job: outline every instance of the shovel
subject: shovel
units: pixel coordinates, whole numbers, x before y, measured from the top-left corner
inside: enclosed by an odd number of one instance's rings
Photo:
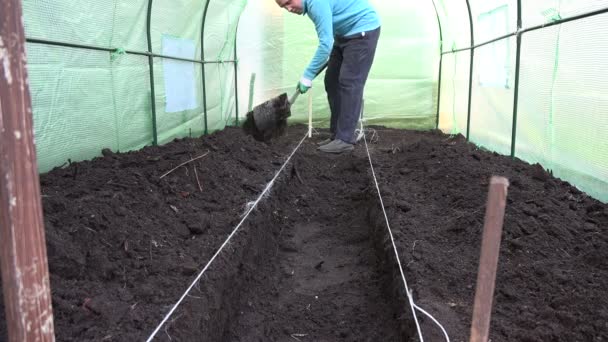
[[[261,104],[253,108],[247,115],[243,127],[246,133],[252,135],[256,140],[263,141],[268,141],[273,138],[283,134],[287,125],[287,119],[291,114],[291,106],[296,100],[300,93],[297,88],[293,95],[288,99],[287,94],[284,93]]]
[[[246,133],[251,135],[257,140],[266,142],[275,137],[281,136],[284,133],[287,126],[287,119],[291,114],[291,106],[296,100],[300,94],[297,88],[294,93],[289,99],[286,92],[257,106],[247,113],[243,128]],[[327,63],[317,72],[317,76],[327,67]]]

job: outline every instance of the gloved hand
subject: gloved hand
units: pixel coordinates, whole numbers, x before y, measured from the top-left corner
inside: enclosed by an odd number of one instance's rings
[[[298,91],[302,94],[306,93],[312,86],[312,80],[310,80],[304,77],[302,77],[298,83],[297,86]]]

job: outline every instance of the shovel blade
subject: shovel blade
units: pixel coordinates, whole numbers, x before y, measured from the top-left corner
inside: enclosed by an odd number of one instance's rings
[[[253,108],[253,110],[247,113],[243,128],[247,134],[252,135],[256,140],[263,141],[268,141],[273,138],[283,134],[287,125],[287,118],[291,115],[290,104],[286,93],[282,94],[263,103]]]

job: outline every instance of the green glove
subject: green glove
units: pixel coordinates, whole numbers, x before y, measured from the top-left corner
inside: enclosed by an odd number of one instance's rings
[[[297,88],[301,95],[302,94],[306,93],[311,87],[312,85],[312,81],[303,77],[302,77],[300,81],[298,82],[297,87]]]

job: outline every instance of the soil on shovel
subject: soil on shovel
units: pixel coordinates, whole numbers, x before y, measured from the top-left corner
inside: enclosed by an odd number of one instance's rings
[[[492,174],[505,175],[510,181],[490,335],[492,341],[608,341],[608,207],[545,172],[541,167],[477,149],[460,138],[433,132],[415,132],[375,127],[369,147],[405,275],[417,304],[440,320],[454,342],[468,340],[488,182]],[[255,200],[304,135],[306,127],[287,127],[287,135],[267,143],[258,142],[235,127],[198,139],[180,139],[166,145],[123,154],[104,151],[104,157],[59,168],[41,176],[43,202],[57,341],[120,341],[145,340],[242,218],[247,202]],[[157,335],[159,341],[418,341],[372,176],[363,142],[351,153],[336,156],[318,153],[313,142],[326,138],[323,134],[305,142],[266,196]],[[432,321],[418,314],[426,341],[443,341],[442,334]],[[0,299],[0,341],[7,340],[3,306]],[[208,152],[207,156],[181,167],[161,179],[162,175],[184,162]]]

